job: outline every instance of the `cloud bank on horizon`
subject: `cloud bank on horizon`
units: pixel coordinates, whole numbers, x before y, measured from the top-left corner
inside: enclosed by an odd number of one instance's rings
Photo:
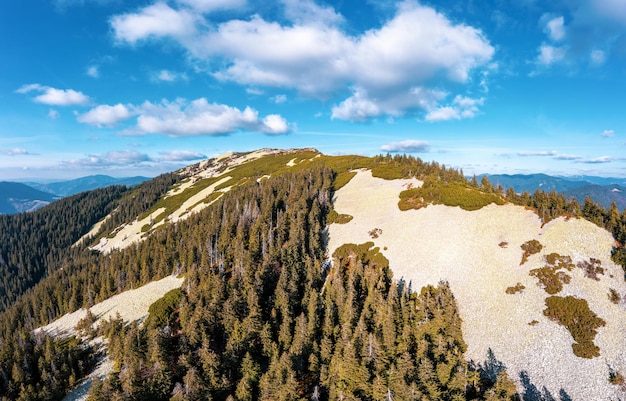
[[[579,173],[626,176],[624,160],[626,123],[620,101],[626,87],[626,0],[579,0],[562,4],[544,4],[531,0],[506,5],[494,0],[479,3],[404,0],[395,3],[370,0],[357,5],[318,0],[277,0],[260,3],[243,0],[153,0],[130,4],[113,0],[49,0],[44,7],[35,8],[27,1],[0,5],[0,33],[16,41],[0,44],[0,51],[10,62],[0,68],[0,144],[0,173],[10,178],[50,174],[73,175],[97,171],[118,174],[157,174],[227,150],[250,150],[261,147],[316,147],[326,153],[412,153],[472,172],[528,172]]]

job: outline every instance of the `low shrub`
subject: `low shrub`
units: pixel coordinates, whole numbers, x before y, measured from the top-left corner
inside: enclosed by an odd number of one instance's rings
[[[164,327],[172,324],[176,315],[176,311],[184,295],[183,291],[179,287],[168,292],[161,298],[149,306],[149,315],[147,319],[147,324],[152,327]]]
[[[597,329],[606,325],[605,321],[597,316],[594,312],[590,310],[588,303],[585,299],[581,299],[571,296],[564,297],[552,296],[545,300],[547,308],[543,312],[546,317],[566,327],[572,336],[575,342],[572,346],[573,351],[576,356],[583,358],[592,358],[600,355],[600,349],[593,342],[597,333]]]
[[[460,182],[445,182],[432,179],[427,179],[421,187],[408,189],[400,193],[400,200],[397,206],[403,211],[425,207],[429,204],[441,204],[453,207],[458,206],[464,210],[471,211],[478,210],[492,203],[500,205],[505,203],[504,199],[499,195],[495,193],[487,193],[473,187],[469,184]]]
[[[577,264],[577,268],[578,267],[583,270],[586,277],[599,281],[600,279],[597,274],[604,274],[604,270],[601,266],[601,261],[591,257],[589,261],[582,261]]]
[[[345,224],[349,222],[353,219],[353,216],[346,214],[341,214],[337,213],[334,209],[331,209],[327,216],[327,224]]]
[[[608,297],[611,302],[615,304],[619,304],[622,298],[621,296],[615,289],[611,288],[610,288],[609,292]]]
[[[520,246],[523,251],[522,259],[519,265],[523,265],[527,260],[529,256],[539,253],[542,250],[543,246],[540,242],[534,239],[530,240]]]
[[[561,291],[563,287],[563,284],[569,284],[571,280],[571,276],[561,271],[560,272],[558,267],[553,267],[545,266],[541,268],[534,269],[529,272],[529,275],[537,278],[539,282],[538,283],[548,294],[553,295]]]
[[[515,286],[509,287],[505,290],[506,293],[511,295],[522,292],[526,287],[520,283],[518,282]]]

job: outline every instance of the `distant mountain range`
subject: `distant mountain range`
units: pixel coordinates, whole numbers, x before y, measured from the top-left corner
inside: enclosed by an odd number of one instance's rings
[[[117,178],[105,175],[94,175],[71,180],[47,183],[33,182],[20,183],[16,182],[0,182],[0,214],[9,214],[33,211],[42,207],[57,199],[76,194],[82,192],[112,185],[123,185],[131,187],[150,179],[142,176]]]
[[[27,211],[32,211],[46,205],[56,199],[55,195],[38,190],[30,186],[21,183],[9,182],[0,182],[0,214],[10,214]]]
[[[132,187],[151,178],[141,176],[118,178],[105,175],[93,175],[71,180],[48,183],[28,182],[24,183],[39,190],[63,197],[68,196],[89,190],[106,187],[112,185],[123,185]]]
[[[537,189],[549,192],[553,190],[561,193],[568,198],[573,197],[582,205],[586,197],[589,196],[595,201],[606,208],[610,207],[612,202],[616,202],[617,207],[621,211],[626,208],[626,178],[583,176],[560,177],[543,174],[537,174],[523,175],[519,174],[513,175],[502,174],[492,175],[486,174],[487,178],[495,186],[501,185],[505,189],[511,187],[518,193],[527,191],[532,194]],[[480,183],[483,175],[477,177]]]

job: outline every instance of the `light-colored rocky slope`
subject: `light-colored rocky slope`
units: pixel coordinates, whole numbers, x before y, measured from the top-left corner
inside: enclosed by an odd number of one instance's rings
[[[510,376],[517,381],[520,392],[529,395],[535,390],[558,398],[586,401],[625,398],[626,394],[609,382],[609,367],[626,374],[626,314],[624,302],[617,305],[610,302],[607,295],[611,287],[624,296],[626,289],[622,269],[611,261],[610,255],[613,239],[608,232],[584,220],[560,218],[542,226],[540,219],[531,211],[510,204],[502,206],[491,205],[472,212],[453,207],[431,205],[420,210],[400,211],[397,205],[399,192],[409,184],[420,185],[416,181],[400,180],[388,181],[371,177],[370,171],[360,171],[350,182],[335,194],[334,207],[338,213],[352,215],[353,219],[348,224],[332,224],[329,228],[329,255],[343,243],[363,243],[372,240],[389,260],[395,278],[411,281],[413,290],[443,280],[448,281],[455,296],[463,322],[463,334],[468,347],[466,357],[482,365],[487,361],[489,352],[505,365]],[[572,295],[588,300],[590,308],[607,323],[599,331],[594,343],[600,347],[601,356],[591,359],[578,358],[572,351],[573,340],[568,330],[543,316],[546,293],[529,274],[529,270],[545,266],[543,256],[553,252],[572,257],[574,264],[592,257],[600,260],[605,271],[599,282],[585,277],[579,268],[567,273],[573,277],[558,296]],[[533,239],[538,240],[544,247],[540,254],[532,255],[526,263],[520,266],[522,254],[521,244]],[[506,288],[520,282],[527,288],[523,292],[511,295],[505,293]],[[375,228],[383,230],[376,239],[368,233]],[[530,378],[525,387],[522,379],[523,375]]]
[[[185,278],[171,276],[152,282],[136,289],[125,291],[91,307],[90,310],[96,318],[95,326],[101,321],[119,316],[126,323],[137,321],[142,322],[148,315],[149,306],[162,297],[169,291],[178,288],[182,285]],[[113,370],[113,363],[106,354],[98,364],[95,370],[81,381],[78,386],[65,397],[63,401],[83,401],[87,399],[88,392],[94,380],[102,380]],[[72,335],[77,335],[75,328],[78,322],[86,316],[88,309],[83,309],[67,314],[45,326],[38,328],[34,332],[44,332],[51,335],[62,337]],[[102,342],[102,336],[91,341],[95,348],[106,347]]]
[[[117,314],[126,322],[143,321],[148,315],[148,310],[149,306],[162,297],[169,291],[176,288],[180,288],[185,278],[180,277],[169,276],[160,280],[154,281],[136,289],[125,291],[97,304],[89,308],[92,313],[96,318],[96,326],[101,319],[107,320],[111,318],[115,318]],[[79,321],[85,317],[87,313],[87,309],[83,308],[80,310],[67,314],[45,326],[37,329],[36,331],[43,331],[48,334],[56,336],[71,335],[75,334],[75,327]]]
[[[145,231],[146,226],[153,229],[169,222],[175,223],[207,207],[219,198],[218,196],[210,202],[202,202],[215,192],[217,187],[231,179],[228,173],[237,167],[254,160],[271,155],[294,152],[294,150],[262,149],[253,152],[240,154],[228,153],[178,171],[185,179],[169,191],[164,197],[165,199],[182,194],[200,180],[211,178],[219,178],[219,180],[186,199],[180,206],[165,216],[161,216],[167,209],[159,208],[147,216],[141,219],[137,218],[117,228],[106,236],[101,238],[99,242],[90,248],[103,253],[108,253],[116,249],[123,249],[135,243],[143,241],[150,234]],[[102,223],[98,223],[90,232],[85,235],[86,238],[94,236]],[[231,186],[219,189],[220,193],[229,192]],[[295,165],[295,158],[286,165],[291,167]]]

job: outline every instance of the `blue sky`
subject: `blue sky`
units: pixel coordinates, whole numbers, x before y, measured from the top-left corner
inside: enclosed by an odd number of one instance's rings
[[[463,169],[465,173],[543,173],[626,177],[626,0],[508,1],[345,1],[303,0],[262,1],[238,0],[22,0],[0,2],[0,180],[22,180],[34,178],[71,178],[93,174],[154,176],[228,151],[246,151],[262,148],[314,147],[329,155],[353,153],[368,155],[403,152]]]

